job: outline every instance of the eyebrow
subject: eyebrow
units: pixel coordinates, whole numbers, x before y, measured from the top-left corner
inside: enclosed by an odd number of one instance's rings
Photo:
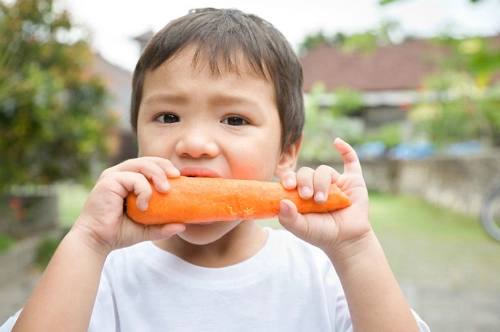
[[[144,103],[147,104],[153,104],[159,102],[166,102],[176,104],[184,104],[188,102],[188,97],[181,94],[160,93],[158,94],[151,95],[144,99]]]
[[[237,105],[242,106],[256,108],[260,108],[260,103],[244,96],[235,96],[224,94],[216,94],[211,96],[209,100],[210,104],[212,105],[233,106]]]
[[[239,106],[255,108],[261,108],[260,103],[244,96],[237,96],[219,93],[212,95],[209,99],[209,105],[226,106]],[[179,105],[187,104],[189,101],[189,96],[183,94],[161,93],[148,96],[144,101],[145,104],[151,104],[164,102]]]

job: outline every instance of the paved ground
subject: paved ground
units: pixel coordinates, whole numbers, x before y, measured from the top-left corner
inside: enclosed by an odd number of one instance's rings
[[[35,286],[40,276],[39,272],[31,271],[28,271],[9,283],[0,286],[0,324],[3,324],[9,317],[17,312],[23,305],[28,298],[31,292]]]
[[[399,242],[392,239],[380,239],[388,255],[389,259],[412,308],[427,322],[432,331],[443,332],[500,332],[500,243],[488,242],[484,245],[475,245],[455,247],[450,244],[440,244],[439,251],[433,248],[434,244],[423,241],[403,241]],[[39,272],[29,271],[11,282],[0,286],[0,322],[4,322],[9,316],[19,310],[28,297],[39,277]],[[412,250],[399,250],[403,246]]]

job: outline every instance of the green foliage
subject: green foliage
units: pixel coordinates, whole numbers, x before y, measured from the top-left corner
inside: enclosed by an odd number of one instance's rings
[[[357,105],[361,105],[361,96],[353,90],[341,89],[337,91],[327,92],[323,84],[319,83],[313,86],[307,100],[306,107],[306,122],[304,130],[304,138],[302,146],[301,159],[325,162],[332,160],[336,155],[333,146],[333,140],[337,137],[341,137],[352,144],[358,141],[361,136],[361,128],[352,120],[344,116],[356,110]]]
[[[455,38],[448,35],[443,35],[433,39],[435,43],[446,48],[448,52],[447,56],[441,64],[444,70],[454,70],[468,73],[474,79],[477,86],[484,87],[491,85],[493,78],[500,73],[500,44],[493,42],[487,38],[475,36],[460,38]]]
[[[37,249],[35,261],[35,265],[43,270],[44,270],[50,261],[52,257],[60,243],[60,239],[46,238],[40,244]]]
[[[351,114],[360,111],[364,106],[361,92],[351,89],[342,87],[337,89],[336,89],[331,92],[334,100],[332,104],[326,107],[329,109],[333,116],[339,117]]]
[[[384,143],[387,148],[392,148],[398,146],[403,140],[401,124],[396,122],[394,123],[389,123],[384,125],[379,128],[364,135],[363,136],[360,142],[361,143],[379,141]]]
[[[334,45],[340,47],[345,52],[352,52],[359,51],[365,54],[371,54],[377,50],[375,49],[379,46],[387,45],[392,43],[390,35],[395,31],[397,31],[400,27],[399,23],[392,20],[384,21],[376,28],[364,32],[356,33],[349,35],[339,32],[330,36],[321,31],[306,36],[303,41],[299,46],[299,54],[303,54],[312,49],[324,44]]]
[[[15,243],[15,239],[7,235],[3,234],[0,233],[0,253],[7,250],[8,249]]]
[[[106,108],[108,95],[101,80],[89,73],[93,58],[88,42],[82,36],[82,31],[73,27],[67,12],[54,10],[54,0],[18,0],[13,2],[0,2],[0,130],[2,134],[0,138],[0,182],[4,185],[33,183],[38,184],[46,184],[65,179],[83,179],[89,175],[92,162],[106,155],[107,149],[105,140],[107,132],[114,122]]]
[[[500,73],[500,46],[498,40],[476,36],[471,36],[458,38],[454,37],[449,32],[433,39],[434,43],[447,54],[439,64],[439,71],[435,74],[426,78],[424,84],[424,91],[426,95],[431,95],[431,98],[425,98],[410,111],[410,118],[415,124],[417,135],[423,135],[439,145],[460,141],[475,140],[480,140],[487,145],[500,146],[500,84],[498,80]],[[381,5],[398,2],[403,0],[380,0]],[[470,0],[470,2],[479,3],[479,0]]]
[[[62,235],[58,237],[48,237],[41,241],[37,248],[35,260],[35,265],[39,268],[43,270],[46,268],[55,252],[63,238],[68,233],[69,229],[65,229]]]
[[[500,86],[493,89],[479,87],[470,73],[457,71],[447,71],[430,77],[426,81],[426,89],[432,92],[431,98],[415,105],[409,114],[409,119],[414,123],[417,134],[424,134],[430,140],[440,145],[456,142],[471,140],[480,140],[488,146],[500,144],[500,92]]]
[[[345,35],[341,33],[338,33],[332,36],[327,36],[323,31],[319,31],[315,33],[306,36],[303,41],[299,45],[299,54],[303,54],[312,49],[324,44],[328,44],[332,45],[341,44],[345,39]]]

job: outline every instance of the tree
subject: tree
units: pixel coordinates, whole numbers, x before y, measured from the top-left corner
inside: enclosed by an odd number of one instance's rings
[[[422,83],[422,100],[414,105],[409,112],[409,119],[413,121],[418,140],[422,136],[441,146],[461,141],[474,140],[480,140],[485,146],[500,146],[500,67],[500,37],[463,36],[459,38],[453,37],[451,31],[427,40],[436,45],[435,49],[441,50],[446,55],[438,58],[429,54],[429,58],[437,60],[436,66],[438,70],[432,75],[427,76]],[[399,32],[400,24],[396,22],[384,22],[376,29],[350,35],[343,35],[342,42],[337,42],[336,46],[348,51],[354,50],[363,52],[368,55],[376,51],[377,47],[386,45],[391,43],[391,34]],[[380,137],[389,137],[392,145],[398,140],[394,127],[387,127]],[[309,36],[310,40],[321,40],[328,41],[333,39],[322,33],[316,33],[316,38]],[[382,5],[405,0],[386,0],[378,2]],[[309,43],[314,47],[314,43]]]
[[[55,9],[55,0],[17,0],[6,2],[0,0],[0,182],[5,186],[16,184],[49,184],[59,180],[72,179],[85,179],[90,173],[92,163],[105,157],[106,153],[106,134],[114,122],[110,112],[106,108],[108,96],[102,81],[89,71],[93,57],[84,30],[80,30],[73,26],[67,11]]]
[[[306,161],[327,162],[339,156],[333,152],[332,142],[337,137],[341,137],[351,143],[355,143],[359,141],[362,135],[362,128],[353,121],[347,115],[360,110],[362,107],[362,97],[360,93],[351,89],[343,88],[327,91],[326,86],[322,83],[316,83],[312,88],[310,93],[307,97],[305,106],[307,119],[304,130],[304,138],[301,151],[301,159]]]
[[[500,79],[500,38],[473,36],[469,36],[458,38],[452,37],[449,32],[433,38],[433,42],[446,51],[447,55],[440,64],[440,69],[437,73],[426,78],[423,85],[425,94],[433,97],[425,98],[410,111],[410,117],[416,125],[417,132],[423,133],[428,138],[441,145],[468,140],[479,140],[488,146],[500,146]],[[387,5],[405,0],[379,0],[380,5]],[[483,0],[467,0],[478,5]]]
[[[392,43],[391,34],[398,31],[401,28],[398,22],[392,20],[388,20],[380,23],[376,28],[363,32],[348,34],[338,32],[333,35],[328,35],[321,31],[306,36],[299,46],[299,55],[304,55],[307,51],[324,44],[339,47],[346,52],[360,51],[366,54],[370,54],[374,52],[378,46],[384,46]]]

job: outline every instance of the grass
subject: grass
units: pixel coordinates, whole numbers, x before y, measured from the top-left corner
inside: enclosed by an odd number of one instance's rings
[[[91,190],[82,185],[76,184],[68,183],[58,185],[57,189],[59,196],[59,218],[60,222],[63,227],[71,227],[78,217]]]
[[[4,251],[6,251],[12,246],[13,246],[16,240],[13,238],[7,235],[3,234],[0,233],[0,253]]]
[[[443,241],[457,241],[470,243],[475,242],[482,242],[487,238],[486,234],[482,228],[478,218],[462,214],[434,205],[428,203],[420,199],[413,197],[399,195],[397,196],[372,192],[370,194],[370,219],[375,232],[390,236],[390,235],[409,239],[412,238],[425,237],[428,239]]]

